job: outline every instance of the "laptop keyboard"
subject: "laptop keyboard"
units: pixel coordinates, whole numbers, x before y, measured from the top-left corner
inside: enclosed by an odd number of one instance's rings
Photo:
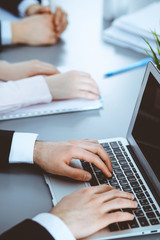
[[[107,178],[102,172],[102,171],[92,164],[87,162],[81,161],[83,168],[92,174],[92,178],[90,182],[91,186],[94,186],[103,184],[107,184],[117,189],[132,193],[135,195],[135,199],[138,203],[138,207],[136,210],[126,209],[120,209],[120,211],[126,211],[134,214],[135,217],[133,221],[116,223],[109,225],[110,231],[127,230],[126,229],[142,227],[147,227],[147,226],[160,224],[160,212],[155,205],[149,193],[143,183],[135,167],[120,141],[116,142],[103,143],[101,144],[108,154],[111,160],[113,169],[113,173],[112,178]]]

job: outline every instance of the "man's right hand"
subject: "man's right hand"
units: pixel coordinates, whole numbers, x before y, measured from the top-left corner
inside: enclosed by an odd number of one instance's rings
[[[108,178],[112,176],[111,172],[113,171],[111,164],[111,161],[108,155],[101,145],[95,140],[82,139],[84,140],[74,140],[63,142],[44,142],[36,141],[34,149],[34,163],[35,163],[44,170],[52,174],[69,177],[73,179],[84,181],[89,181],[92,177],[90,173],[82,169],[76,168],[70,165],[72,159],[80,159],[93,164],[99,168]]]
[[[15,44],[20,44],[35,45],[33,46],[40,45],[51,45],[56,43],[58,39],[58,37],[56,31],[55,31],[53,22],[55,17],[51,14],[43,14],[41,15],[36,15],[28,17],[17,22],[12,22],[12,43]]]
[[[93,187],[83,189],[73,193],[65,197],[52,209],[51,213],[59,217],[68,227],[71,231],[77,240],[78,239],[83,238],[88,236],[106,227],[111,224],[116,222],[131,221],[135,218],[133,215],[127,212],[122,212],[118,209],[131,208],[137,208],[138,205],[136,201],[134,201],[134,195],[132,194],[117,190],[106,185],[99,186]],[[117,212],[111,212],[115,210]]]

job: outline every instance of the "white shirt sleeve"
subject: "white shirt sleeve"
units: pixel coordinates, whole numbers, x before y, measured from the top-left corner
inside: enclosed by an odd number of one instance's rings
[[[10,45],[12,42],[12,33],[11,22],[9,21],[1,21],[1,41],[2,45]]]
[[[0,114],[4,114],[8,112],[13,111],[20,108],[35,104],[42,103],[48,103],[52,101],[52,97],[50,93],[49,89],[44,78],[41,76],[35,76],[37,77],[33,77],[15,81],[3,82],[0,83]]]
[[[69,229],[61,219],[54,215],[49,213],[42,213],[31,219],[34,221],[35,221],[44,227],[51,235],[55,240],[75,240],[75,238]]]
[[[38,136],[37,134],[27,133],[19,133],[15,132],[13,136],[12,141],[10,153],[9,158],[9,163],[28,163],[33,164],[33,155],[35,142]]]
[[[38,4],[40,3],[36,0],[25,0],[21,1],[21,2],[18,6],[18,10],[19,14],[21,17],[25,17],[26,15],[26,11],[28,8],[30,6],[34,4]]]

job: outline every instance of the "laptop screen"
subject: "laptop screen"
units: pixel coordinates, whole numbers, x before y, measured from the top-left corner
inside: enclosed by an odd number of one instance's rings
[[[149,77],[141,102],[139,109],[134,126],[132,132],[132,134],[137,144],[150,165],[158,180],[160,181],[160,85],[156,80],[152,74],[150,72]]]

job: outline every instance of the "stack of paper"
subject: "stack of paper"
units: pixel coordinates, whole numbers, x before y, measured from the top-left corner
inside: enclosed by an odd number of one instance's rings
[[[148,40],[155,51],[156,51],[156,45],[152,34],[151,31],[155,31],[159,36],[160,34],[160,2],[156,2],[136,12],[131,14],[125,15],[117,19],[112,23],[111,27],[105,30],[104,33],[104,40],[110,43],[116,44],[116,45],[124,47],[130,48],[139,52],[145,53],[144,50],[145,49],[150,52],[149,46],[148,46],[142,38],[143,37]]]

